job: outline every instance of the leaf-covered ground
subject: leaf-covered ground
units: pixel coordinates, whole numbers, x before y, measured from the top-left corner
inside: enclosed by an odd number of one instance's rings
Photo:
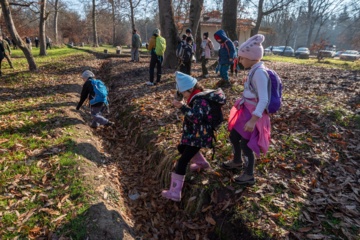
[[[148,79],[148,64],[145,60],[138,64],[130,63],[126,60],[113,59],[109,62],[107,71],[103,77],[108,81],[111,91],[113,117],[117,124],[116,130],[108,132],[102,136],[107,142],[107,148],[113,157],[113,162],[108,165],[106,171],[112,171],[113,180],[120,183],[128,214],[134,218],[136,228],[145,239],[200,239],[207,238],[218,239],[222,237],[229,239],[251,239],[250,234],[255,238],[292,239],[359,239],[360,222],[359,181],[360,172],[359,167],[360,152],[359,137],[360,126],[359,105],[360,77],[357,72],[283,63],[267,62],[268,66],[276,70],[283,79],[284,89],[284,103],[280,112],[272,117],[272,145],[269,153],[257,160],[256,174],[258,183],[252,188],[241,189],[233,181],[234,173],[218,168],[221,162],[231,158],[231,148],[225,126],[219,131],[215,158],[211,163],[213,170],[205,173],[188,173],[181,203],[176,203],[162,199],[160,195],[161,188],[168,187],[170,172],[177,157],[176,146],[179,141],[181,129],[181,114],[171,106],[174,92],[174,71],[167,70],[160,85],[149,87],[144,84]],[[231,78],[236,82],[231,89],[225,90],[229,101],[223,112],[228,113],[231,105],[241,92],[240,79],[247,73],[241,72],[238,77]],[[210,78],[200,82],[209,88],[213,87],[218,78],[213,72]],[[194,69],[194,76],[200,75],[199,64]],[[205,150],[209,160],[213,151]]]
[[[232,158],[231,148],[225,123],[218,133],[215,159],[211,160],[212,150],[203,149],[212,166],[212,171],[187,174],[181,203],[176,203],[160,198],[162,188],[168,188],[172,167],[178,157],[176,146],[180,139],[182,116],[180,112],[172,107],[174,88],[174,71],[166,69],[160,85],[149,87],[144,84],[148,79],[148,59],[143,58],[140,63],[130,63],[128,58],[113,58],[105,60],[96,60],[86,53],[75,57],[65,55],[60,58],[39,58],[43,63],[39,72],[31,74],[25,71],[5,71],[4,85],[0,89],[0,97],[4,107],[0,112],[0,211],[0,235],[6,239],[41,238],[106,239],[142,237],[144,239],[359,239],[360,224],[359,220],[360,206],[359,196],[360,122],[359,72],[267,61],[268,66],[274,68],[284,80],[284,103],[280,112],[272,117],[272,145],[269,153],[257,160],[256,169],[257,184],[251,188],[241,188],[234,183],[233,178],[238,173],[219,169],[221,162]],[[110,88],[111,108],[110,119],[116,122],[116,127],[91,130],[88,126],[89,116],[86,108],[79,112],[74,111],[81,84],[79,73],[85,68],[91,68]],[[228,101],[223,113],[228,113],[232,103],[242,92],[241,80],[247,73],[241,72],[238,77],[232,77],[233,87],[225,89]],[[199,80],[207,87],[211,89],[219,78],[212,71],[210,79]],[[200,75],[200,64],[195,64],[194,76]]]
[[[89,236],[95,239],[120,237],[124,239],[133,239],[133,230],[121,213],[121,204],[117,190],[106,178],[97,167],[106,160],[107,156],[101,145],[101,140],[93,134],[86,123],[89,119],[88,112],[75,110],[82,82],[79,74],[85,69],[99,69],[104,61],[95,59],[92,55],[65,48],[50,50],[47,57],[37,57],[35,47],[34,52],[39,69],[37,72],[28,73],[26,63],[19,50],[15,51],[13,61],[15,66],[14,70],[7,68],[7,64],[3,64],[3,74],[1,78],[0,99],[2,107],[0,111],[0,239],[65,239],[70,236],[74,239],[85,239]]]

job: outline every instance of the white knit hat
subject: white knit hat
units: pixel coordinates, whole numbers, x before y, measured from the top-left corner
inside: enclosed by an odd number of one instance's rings
[[[262,43],[265,39],[264,35],[260,34],[256,34],[250,38],[245,42],[240,45],[238,52],[238,56],[246,58],[252,60],[260,60],[263,56],[264,49],[263,48]]]
[[[91,77],[95,77],[94,73],[89,70],[85,70],[82,74],[82,78],[86,80]]]

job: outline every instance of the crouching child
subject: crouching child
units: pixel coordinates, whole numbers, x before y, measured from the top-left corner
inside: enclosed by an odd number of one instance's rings
[[[90,108],[91,110],[91,114],[93,118],[90,127],[95,128],[101,125],[111,126],[115,124],[107,119],[102,115],[104,111],[108,109],[108,98],[107,100],[108,93],[106,87],[102,81],[95,79],[94,73],[88,70],[87,70],[82,73],[82,78],[84,81],[84,85],[83,85],[79,103],[78,104],[75,110],[79,110],[87,98],[89,99]]]

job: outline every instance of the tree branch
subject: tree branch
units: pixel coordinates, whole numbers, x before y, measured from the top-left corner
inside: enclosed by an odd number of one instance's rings
[[[28,7],[29,7],[34,4],[37,4],[37,2],[31,2],[26,4],[24,3],[18,3],[12,2],[8,4],[12,6]]]

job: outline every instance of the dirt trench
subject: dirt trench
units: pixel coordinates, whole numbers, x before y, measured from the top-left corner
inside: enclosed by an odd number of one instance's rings
[[[110,105],[111,111],[109,118],[117,124],[114,128],[102,128],[95,131],[94,135],[98,136],[104,152],[107,156],[106,161],[98,165],[102,172],[115,188],[118,195],[115,199],[119,207],[121,216],[130,220],[134,238],[143,239],[258,239],[251,236],[249,229],[245,226],[235,208],[242,204],[247,204],[241,199],[252,194],[250,189],[238,189],[222,183],[230,181],[233,174],[218,169],[220,158],[230,157],[231,153],[221,156],[217,155],[218,160],[212,160],[210,165],[218,171],[199,173],[187,173],[183,193],[182,201],[178,203],[162,199],[160,195],[161,190],[169,187],[170,173],[177,158],[176,146],[179,141],[182,115],[171,106],[175,86],[173,77],[174,70],[164,70],[161,84],[151,87],[144,85],[148,78],[148,61],[143,60],[139,63],[130,63],[128,59],[120,59],[110,58],[103,62],[96,75],[105,81],[110,89]],[[347,80],[350,73],[338,70],[312,69],[305,67],[299,72],[298,66],[279,64],[276,69],[281,73],[283,79],[292,79],[285,84],[296,94],[312,90],[327,93],[330,85],[342,91],[353,80]],[[292,107],[295,101],[290,99],[285,104],[287,111],[283,111],[283,118],[288,113],[298,112],[299,107]],[[218,79],[213,73],[210,78],[200,81],[207,86],[213,86]],[[332,80],[335,76],[343,77],[348,82],[333,86]],[[234,101],[234,93],[226,88],[225,93],[229,98],[229,102]],[[193,71],[195,78],[201,74],[199,66],[195,65]],[[287,239],[302,239],[287,232]],[[212,151],[203,151],[207,158],[211,160]],[[315,87],[311,87],[306,81],[311,80],[315,83]],[[268,183],[268,178],[261,178],[262,183]],[[279,126],[278,119],[274,119],[274,125]],[[278,167],[274,166],[273,171],[279,171]],[[357,100],[350,97],[350,103]],[[282,173],[287,180],[288,173]],[[262,239],[272,239],[265,235]],[[314,72],[309,78],[310,70]],[[263,227],[269,226],[265,221]]]
[[[149,87],[145,85],[148,75],[148,63],[145,59],[138,63],[129,63],[127,59],[109,59],[103,63],[97,74],[109,87],[110,107],[111,111],[109,118],[116,123],[116,127],[96,130],[94,134],[100,136],[104,150],[108,156],[107,161],[99,166],[104,175],[110,180],[112,185],[120,192],[121,214],[124,218],[131,219],[135,237],[141,239],[258,239],[253,237],[245,226],[237,220],[233,223],[231,206],[223,206],[224,201],[234,198],[234,194],[224,189],[209,189],[208,182],[213,178],[212,173],[187,173],[182,202],[177,203],[161,198],[160,193],[163,188],[168,186],[170,178],[170,171],[177,157],[176,140],[170,146],[158,146],[159,136],[153,133],[166,123],[181,122],[171,108],[167,111],[156,111],[156,105],[170,105],[174,88],[173,70],[165,70],[161,84],[154,87]],[[151,108],[148,113],[150,116],[141,116],[140,111],[147,107]],[[178,135],[179,138],[181,133],[168,133]],[[107,216],[101,216],[106,218],[102,221],[108,221]],[[152,116],[155,111],[158,115]]]
[[[106,171],[102,171],[111,157],[104,150],[103,140],[99,136],[99,132],[107,129],[101,128],[94,130],[89,127],[89,123],[91,119],[88,108],[85,103],[79,111],[75,110],[80,94],[82,81],[79,77],[79,71],[84,70],[83,68],[90,69],[96,73],[98,73],[97,69],[101,69],[105,60],[96,60],[84,60],[81,67],[75,71],[68,71],[66,77],[62,76],[59,80],[55,82],[54,91],[64,95],[63,101],[66,108],[62,108],[64,115],[70,119],[76,130],[73,136],[76,152],[79,156],[78,167],[81,176],[84,180],[85,185],[90,186],[93,192],[89,194],[91,205],[84,214],[77,216],[63,227],[84,233],[73,232],[73,235],[86,237],[84,239],[94,240],[109,239],[125,239],[127,240],[136,239],[136,234],[133,228],[133,224],[132,219],[123,214],[123,207],[119,191],[118,186],[110,181]],[[52,234],[48,239],[56,240],[61,239],[69,239],[62,235]],[[58,131],[63,131],[60,127]],[[67,233],[61,233],[66,235]]]

